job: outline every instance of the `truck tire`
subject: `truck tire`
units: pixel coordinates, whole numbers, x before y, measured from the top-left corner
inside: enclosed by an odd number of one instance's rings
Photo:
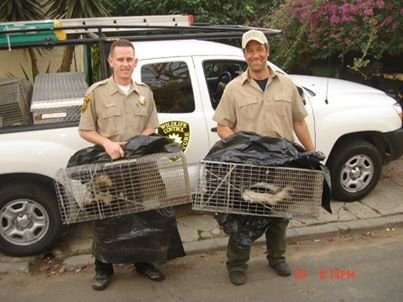
[[[6,254],[13,256],[29,256],[47,251],[53,247],[61,235],[63,227],[60,216],[57,202],[55,194],[44,185],[36,183],[24,182],[9,184],[0,188],[0,250]]]
[[[370,193],[375,187],[380,177],[382,170],[382,159],[380,154],[376,147],[367,141],[359,140],[349,140],[337,146],[330,156],[328,164],[331,176],[332,194],[333,199],[347,202],[354,201],[361,199]]]

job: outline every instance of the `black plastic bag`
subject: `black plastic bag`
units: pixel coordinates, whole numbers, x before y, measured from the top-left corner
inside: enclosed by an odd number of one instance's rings
[[[160,265],[171,259],[184,256],[185,254],[179,233],[177,229],[175,214],[172,208],[164,208],[150,211],[110,218],[105,220],[97,221],[93,224],[94,231],[93,252],[97,259],[106,263],[126,263],[145,262]]]
[[[285,139],[268,137],[258,135],[252,132],[237,132],[229,137],[219,141],[212,147],[204,159],[209,161],[226,162],[264,166],[276,166],[320,170],[324,176],[324,183],[322,197],[322,207],[331,214],[330,199],[330,174],[327,168],[319,162],[325,158],[321,152],[307,152],[300,145],[291,142]],[[257,216],[216,213],[216,219],[220,226],[225,232],[233,237],[236,245],[240,248],[244,248],[251,245],[255,240],[265,233],[271,218]]]
[[[170,139],[164,136],[153,134],[148,136],[142,135],[136,136],[128,140],[127,144],[123,145],[122,149],[124,150],[124,157],[119,159],[131,159],[140,157],[148,154],[159,153],[175,153],[181,151],[181,148],[179,144],[175,143]],[[95,145],[80,150],[73,154],[68,161],[67,167],[75,166],[94,163],[110,162],[111,160],[110,156],[105,151],[102,146]]]
[[[245,131],[236,133],[225,139],[216,142],[205,157],[205,160],[226,162],[267,166],[272,166],[293,167],[311,169],[318,169],[321,160],[325,159],[323,153],[315,151],[313,152],[306,152],[302,146],[284,139],[261,136],[254,133]]]
[[[94,231],[93,252],[96,258],[101,261],[107,263],[125,263],[146,262],[156,264],[162,264],[171,259],[184,256],[185,254],[179,233],[177,229],[175,214],[172,208],[165,208],[94,221],[93,225]],[[164,136],[156,135],[144,136],[140,135],[129,139],[127,144],[122,147],[125,153],[124,159],[128,159],[137,158],[145,155],[164,152],[171,153],[175,153],[181,150],[180,145],[175,143],[170,139]],[[68,163],[68,167],[94,163],[110,162],[111,158],[104,150],[101,146],[92,146],[78,151],[71,157]]]
[[[254,216],[242,215],[230,214],[216,213],[215,218],[218,223],[224,232],[228,235],[232,236],[235,244],[238,248],[243,249],[251,246],[254,241],[264,234],[271,220],[271,217]]]

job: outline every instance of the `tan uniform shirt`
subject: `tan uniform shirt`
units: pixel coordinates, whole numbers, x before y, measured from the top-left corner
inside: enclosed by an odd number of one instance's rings
[[[145,128],[157,128],[159,125],[156,108],[152,92],[150,88],[144,84],[132,82],[127,96],[120,90],[111,77],[111,78],[95,83],[87,90],[82,109],[79,127],[80,130],[92,130],[113,141],[125,141],[130,138],[141,133]]]
[[[263,92],[256,82],[248,77],[248,72],[246,71],[241,75],[230,82],[225,89],[220,102],[213,117],[214,120],[221,125],[230,127],[234,132],[243,131],[251,131],[263,136],[285,138],[293,142],[294,141],[293,126],[293,121],[303,120],[307,116],[307,112],[304,106],[297,89],[293,82],[283,74],[277,73],[271,70],[272,78],[269,78],[265,91]]]

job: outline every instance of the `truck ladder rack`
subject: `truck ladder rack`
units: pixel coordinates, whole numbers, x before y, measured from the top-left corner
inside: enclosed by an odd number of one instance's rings
[[[233,25],[223,25],[193,24],[193,16],[181,15],[157,15],[152,16],[112,17],[67,19],[0,23],[0,50],[9,50],[25,48],[52,48],[56,46],[78,45],[98,45],[101,64],[100,68],[101,78],[106,78],[108,69],[105,63],[108,43],[123,38],[130,41],[177,40],[191,39],[208,40],[224,40],[240,38],[246,30],[259,29],[267,36],[280,35],[280,30]],[[91,60],[91,52],[90,47],[85,47],[86,57]],[[93,81],[91,73],[88,80]]]
[[[82,18],[38,21],[12,22],[0,23],[0,50],[35,47],[43,47],[47,48],[55,46],[70,45],[87,45],[124,38],[133,41],[165,40],[182,39],[196,39],[211,40],[239,38],[246,31],[254,27],[234,25],[221,25],[193,24],[193,17],[185,15],[157,15],[155,16],[113,17],[97,18]],[[282,31],[272,29],[260,28],[267,35],[278,35]]]

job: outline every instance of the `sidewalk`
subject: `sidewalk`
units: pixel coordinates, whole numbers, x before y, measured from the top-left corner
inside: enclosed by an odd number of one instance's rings
[[[349,203],[337,202],[332,202],[332,215],[322,209],[318,219],[292,219],[287,230],[287,240],[313,239],[314,240],[344,232],[357,231],[367,232],[379,228],[393,230],[394,227],[403,226],[403,157],[384,167],[383,174],[379,183],[372,193],[363,200]],[[227,243],[226,235],[220,229],[213,217],[212,213],[191,212],[190,204],[182,207],[176,208],[178,228],[187,254],[199,253],[210,250],[225,248]],[[73,269],[93,264],[93,258],[91,254],[90,223],[74,225],[68,235],[51,253],[62,263],[60,270]],[[0,273],[30,272],[32,264],[44,255],[33,257],[25,257],[19,258],[6,256],[0,253]],[[264,242],[264,236],[257,241]]]

